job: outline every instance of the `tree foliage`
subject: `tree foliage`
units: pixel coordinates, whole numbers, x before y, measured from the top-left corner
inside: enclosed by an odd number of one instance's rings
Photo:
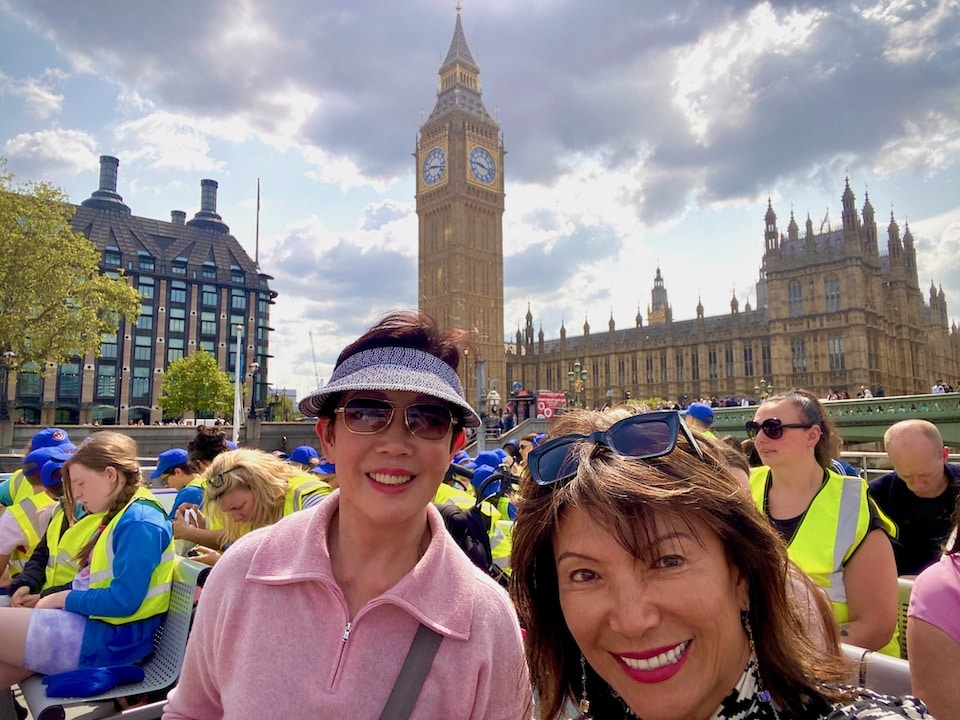
[[[212,355],[201,348],[192,354],[169,364],[164,374],[158,404],[169,414],[180,416],[191,411],[197,416],[202,413],[220,414],[228,417],[233,414],[234,388],[227,374],[219,368],[215,359]]]
[[[268,394],[267,403],[270,413],[270,420],[275,421],[292,421],[300,418],[303,415],[295,408],[293,400],[289,396],[280,393]]]
[[[124,279],[101,275],[98,267],[100,255],[95,245],[82,234],[71,229],[70,220],[75,211],[62,191],[43,182],[17,186],[0,157],[0,349],[15,351],[18,364],[36,363],[42,367],[45,362],[59,363],[91,351],[98,355],[103,335],[116,333],[121,320],[135,321],[139,312],[140,296]]]

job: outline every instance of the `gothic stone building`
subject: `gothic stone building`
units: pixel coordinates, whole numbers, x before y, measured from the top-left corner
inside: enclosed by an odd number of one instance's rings
[[[612,315],[605,331],[593,335],[587,322],[580,336],[569,337],[562,326],[559,339],[546,340],[541,327],[535,338],[532,312],[507,348],[507,387],[519,381],[526,390],[568,390],[568,371],[579,361],[587,373],[585,405],[600,406],[629,397],[690,400],[702,397],[754,397],[762,379],[778,391],[802,386],[824,397],[830,389],[847,390],[853,397],[861,386],[883,387],[887,395],[927,393],[938,378],[952,382],[960,376],[960,334],[956,325],[949,326],[944,291],[931,285],[928,301],[919,287],[914,239],[906,225],[903,236],[891,212],[885,247],[881,248],[873,206],[867,196],[859,215],[848,180],[842,195],[842,226],[815,231],[809,216],[802,236],[792,212],[786,233],[781,232],[769,201],[764,221],[764,253],[756,289],[757,306],[740,308],[734,295],[729,314],[705,318],[702,303],[697,306],[695,320],[674,321],[661,271],[657,269],[646,325],[638,311],[634,327],[617,331]]]
[[[104,337],[99,358],[91,354],[48,368],[24,367],[19,371],[11,404],[14,417],[29,423],[53,425],[97,422],[102,425],[161,421],[162,411],[157,404],[163,372],[168,364],[203,347],[232,378],[236,368],[236,326],[241,326],[242,359],[240,367],[259,407],[265,407],[269,356],[269,308],[277,294],[267,286],[271,277],[261,272],[217,213],[217,181],[201,180],[201,210],[188,222],[184,211],[173,210],[169,222],[134,216],[117,191],[119,159],[101,155],[99,189],[78,206],[70,224],[94,243],[101,254],[100,271],[116,276],[121,272],[141,295],[141,313],[136,324],[122,323],[116,335]],[[259,362],[259,371],[251,378],[247,369]]]

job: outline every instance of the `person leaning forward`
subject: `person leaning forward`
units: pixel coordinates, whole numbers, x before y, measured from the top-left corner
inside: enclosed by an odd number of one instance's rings
[[[871,496],[887,516],[897,525],[898,533],[894,548],[898,575],[915,575],[936,561],[952,528],[952,518],[960,491],[960,465],[946,463],[950,449],[945,447],[940,433],[936,426],[926,420],[912,419],[896,423],[887,430],[884,436],[884,446],[895,470],[870,482],[869,491]]]

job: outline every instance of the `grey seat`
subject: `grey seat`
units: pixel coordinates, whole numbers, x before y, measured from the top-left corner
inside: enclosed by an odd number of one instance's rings
[[[202,584],[210,568],[195,561],[176,556],[169,609],[154,639],[154,652],[142,665],[146,677],[139,683],[120,685],[103,694],[84,698],[47,698],[41,675],[34,675],[20,683],[22,694],[32,716],[37,720],[64,720],[67,706],[91,706],[89,712],[81,715],[86,720],[107,717],[116,714],[113,701],[118,698],[140,695],[168,688],[177,682],[185,653],[197,587]],[[160,708],[154,717],[160,717]]]
[[[908,661],[886,655],[882,653],[869,651],[857,646],[842,644],[843,656],[852,663],[854,667],[851,677],[851,683],[882,694],[899,695],[911,694],[911,683]]]

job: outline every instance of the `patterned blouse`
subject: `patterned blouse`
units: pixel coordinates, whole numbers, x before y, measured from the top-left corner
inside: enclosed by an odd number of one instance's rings
[[[752,656],[738,682],[711,717],[711,720],[842,720],[846,719],[869,720],[934,720],[920,700],[912,696],[895,696],[881,695],[864,688],[856,688],[854,697],[848,701],[836,703],[813,699],[807,708],[794,711],[783,710],[768,699],[769,695],[762,688],[756,658]],[[564,713],[563,717],[587,720],[594,716],[588,713],[579,715]],[[623,718],[633,719],[638,717],[624,704]],[[596,716],[593,720],[608,720]]]
[[[864,720],[918,720],[922,719],[933,720],[923,703],[915,697],[881,695],[863,688],[857,688],[855,697],[849,701],[837,703],[826,703],[818,710],[809,707],[798,714],[780,709],[772,701],[762,699],[770,696],[763,691],[755,655],[750,660],[739,681],[723,701],[710,720],[832,720],[855,719]]]

